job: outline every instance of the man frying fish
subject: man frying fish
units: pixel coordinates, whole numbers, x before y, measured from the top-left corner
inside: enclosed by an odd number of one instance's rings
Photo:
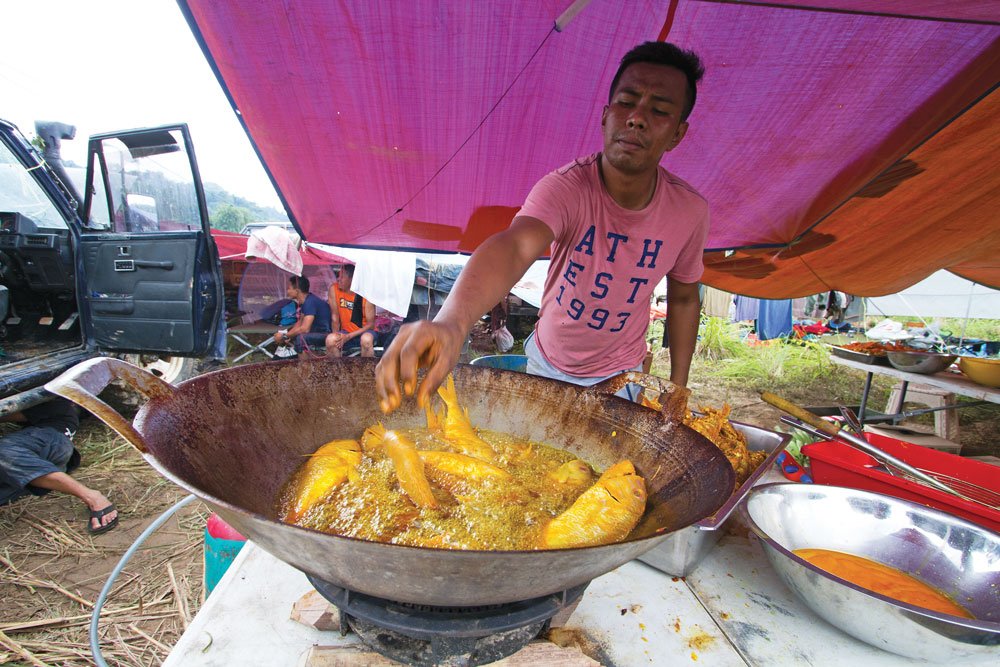
[[[604,150],[576,160],[541,178],[508,228],[486,240],[471,257],[435,320],[404,325],[376,369],[376,385],[382,411],[389,412],[399,406],[403,394],[412,395],[424,406],[457,362],[463,343],[476,321],[506,294],[534,261],[548,251],[552,259],[545,285],[538,323],[525,345],[529,373],[588,386],[625,371],[642,369],[651,292],[663,277],[667,276],[670,381],[685,387],[696,342],[700,308],[697,285],[703,270],[702,255],[709,224],[708,203],[689,185],[659,165],[663,154],[676,148],[685,136],[703,69],[697,55],[668,43],[647,41],[624,55],[601,116]],[[417,387],[417,369],[426,368],[425,380]]]

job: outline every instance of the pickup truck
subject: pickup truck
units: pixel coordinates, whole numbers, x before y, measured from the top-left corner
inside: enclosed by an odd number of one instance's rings
[[[224,341],[222,265],[210,231],[204,193],[187,125],[182,124],[96,135],[89,139],[84,192],[79,196],[58,157],[38,151],[13,124],[0,119],[0,418],[50,398],[42,385],[75,364],[96,355],[119,355],[174,383],[192,374],[196,360],[216,355]]]

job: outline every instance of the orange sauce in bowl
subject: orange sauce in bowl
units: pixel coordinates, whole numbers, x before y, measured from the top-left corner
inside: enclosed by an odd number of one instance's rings
[[[973,615],[942,592],[895,568],[890,567],[865,558],[841,552],[822,549],[798,549],[793,551],[796,556],[825,571],[861,587],[908,604],[941,613],[971,619],[975,619]]]

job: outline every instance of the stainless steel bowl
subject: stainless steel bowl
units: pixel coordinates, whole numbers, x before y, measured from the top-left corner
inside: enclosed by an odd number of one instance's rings
[[[911,658],[941,661],[972,657],[1000,657],[1000,535],[945,513],[899,499],[859,490],[812,484],[768,484],[752,489],[743,510],[752,531],[760,538],[768,558],[782,580],[817,614],[846,633],[879,648]],[[915,607],[854,585],[815,567],[791,552],[803,548],[829,549],[865,557],[903,571],[947,593],[977,618],[970,620]]]
[[[888,351],[887,355],[889,363],[898,370],[922,374],[933,374],[945,370],[955,361],[958,355],[948,355],[928,352]]]
[[[716,544],[724,533],[728,521],[751,489],[766,472],[772,468],[774,461],[791,438],[790,434],[777,432],[738,422],[731,422],[735,429],[745,436],[750,451],[767,451],[767,457],[720,508],[712,515],[692,525],[673,532],[656,547],[639,556],[638,559],[672,576],[682,577],[689,575]]]

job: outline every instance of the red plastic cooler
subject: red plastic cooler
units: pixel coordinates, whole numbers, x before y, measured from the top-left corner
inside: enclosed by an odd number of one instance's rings
[[[810,460],[812,475],[815,482],[871,491],[920,503],[961,517],[1000,533],[1000,511],[946,493],[917,482],[879,470],[879,463],[869,455],[837,440],[806,445],[801,450]],[[1000,467],[948,453],[937,451],[878,434],[866,433],[866,439],[875,446],[911,465],[935,477],[964,495],[996,505],[1000,494]]]

